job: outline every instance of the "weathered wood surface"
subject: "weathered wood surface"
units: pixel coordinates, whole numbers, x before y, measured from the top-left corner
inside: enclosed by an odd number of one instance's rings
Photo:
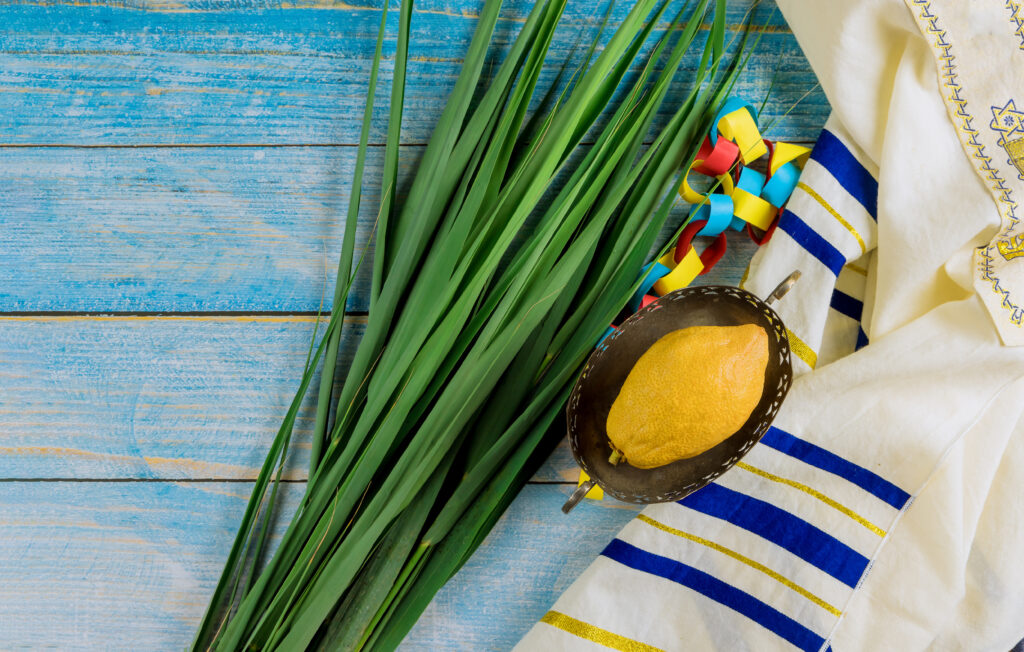
[[[251,483],[92,482],[0,482],[0,560],[0,647],[6,649],[181,650],[191,641],[191,631],[205,609],[206,597],[212,592],[236,529],[238,511],[243,509],[251,489]],[[293,510],[299,496],[298,490],[285,493],[285,508]]]
[[[0,144],[171,144],[349,144],[357,142],[370,64],[380,17],[379,2],[253,0],[225,3],[208,0],[103,0],[91,5],[42,2],[4,7],[0,27]],[[434,0],[415,3],[402,142],[426,143],[459,70],[480,4],[479,0]],[[752,98],[762,98],[774,77],[774,99],[766,113],[779,116],[814,86],[814,77],[781,17],[768,3],[756,16],[764,28],[755,54],[736,92]],[[572,49],[595,33],[607,2],[572,0],[553,43],[541,83],[550,83],[569,56],[581,57],[585,47]],[[779,128],[780,138],[812,139],[827,109],[823,95],[817,91],[796,106]],[[509,43],[532,4],[529,0],[507,0],[496,32],[498,48]],[[386,106],[398,13],[393,11],[381,79],[381,106]],[[741,25],[753,0],[730,1],[729,25]],[[378,111],[371,134],[372,142],[383,142],[388,112]],[[613,28],[634,3],[618,2],[609,25]],[[694,69],[700,53],[690,52],[683,69]],[[681,86],[673,97],[683,97]]]
[[[0,313],[53,311],[72,312],[264,312],[327,312],[332,308],[333,288],[356,151],[353,147],[137,148],[0,148]],[[379,198],[379,178],[363,194],[357,244],[361,252],[372,232]],[[734,283],[742,272],[751,243],[740,237],[732,238],[734,249],[715,271]],[[346,309],[361,312],[368,308],[370,257],[361,267]],[[402,173],[407,178],[422,147],[406,147]],[[372,149],[366,165],[371,174],[382,167],[382,149]],[[680,202],[673,214],[673,225],[684,216],[688,206]]]
[[[0,473],[0,478],[254,479],[267,449],[299,384],[306,354],[317,324],[316,316],[253,315],[247,316],[82,316],[0,316]],[[288,478],[305,479],[314,399],[310,395],[298,419],[289,464]],[[540,469],[537,481],[572,481],[575,467],[564,446]],[[348,317],[343,331],[342,364],[348,359],[364,327],[365,317]],[[736,284],[742,271],[739,264],[719,268],[699,281]],[[735,237],[735,262],[745,260],[742,241]]]
[[[381,1],[348,3],[337,0],[103,0],[93,3],[0,2],[0,523],[0,647],[166,650],[187,646],[224,558],[256,470],[298,381],[318,307],[327,311]],[[583,504],[568,518],[557,511],[577,473],[564,443],[549,458],[469,564],[440,594],[404,645],[407,650],[501,650],[513,644],[633,513],[612,502]],[[480,0],[417,0],[403,134],[403,179],[421,153],[458,70]],[[829,110],[792,35],[769,1],[759,17],[761,41],[736,91],[756,101],[775,83],[764,113],[773,137],[810,142]],[[576,42],[592,33],[607,3],[571,0],[542,78],[551,81]],[[360,234],[365,243],[372,218],[386,117],[383,108],[374,117]],[[309,407],[301,415],[289,473],[292,505],[306,476]],[[737,282],[752,248],[733,237],[728,258],[701,282]],[[507,0],[498,29],[499,44],[507,44],[531,2]],[[386,107],[397,15],[394,10],[385,47],[378,106]],[[363,274],[345,308],[365,312],[367,288]],[[730,0],[729,25],[740,25],[753,0]],[[349,317],[348,350],[361,329],[361,316]],[[612,26],[632,3],[619,2]]]
[[[254,479],[300,381],[308,347],[314,333],[315,317],[67,317],[0,318],[0,445],[0,478]],[[312,395],[298,418],[289,475],[304,479],[308,465],[309,435],[315,409]],[[348,318],[343,364],[362,328],[365,318]]]
[[[252,488],[248,482],[1,482],[0,493],[0,647],[150,651],[181,650],[189,644],[232,541],[238,516]],[[530,485],[502,518],[478,552],[440,594],[402,646],[409,651],[509,649],[635,512],[631,507],[612,504],[584,504],[567,517],[558,510],[571,488],[561,485]],[[284,513],[293,510],[303,485],[295,484],[284,493]]]

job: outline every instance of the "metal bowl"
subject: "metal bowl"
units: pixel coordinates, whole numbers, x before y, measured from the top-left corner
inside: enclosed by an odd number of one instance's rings
[[[591,479],[579,486],[562,508],[566,514],[597,484],[609,495],[622,501],[641,504],[676,501],[708,484],[734,465],[765,433],[776,415],[791,385],[792,375],[789,343],[785,326],[770,304],[788,292],[801,273],[795,271],[764,301],[744,290],[728,286],[708,286],[687,288],[666,294],[630,317],[601,343],[588,360],[569,398],[566,414],[569,439],[574,458]],[[742,428],[714,447],[696,456],[651,469],[640,469],[625,463],[613,465],[607,460],[613,451],[605,430],[608,413],[626,378],[639,358],[658,340],[669,332],[693,326],[735,326],[752,323],[761,326],[769,336],[769,356],[761,399]]]

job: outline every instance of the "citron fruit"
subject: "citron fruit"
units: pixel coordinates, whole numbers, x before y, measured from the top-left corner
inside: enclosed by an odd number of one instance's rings
[[[606,429],[614,449],[611,460],[614,464],[622,460],[637,468],[652,468],[697,455],[720,443],[742,427],[761,399],[769,353],[767,333],[760,326],[749,324],[740,326],[697,326],[670,332],[653,344],[640,358],[631,370],[609,412]]]

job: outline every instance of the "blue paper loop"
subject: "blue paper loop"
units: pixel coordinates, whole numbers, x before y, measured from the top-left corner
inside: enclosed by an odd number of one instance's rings
[[[694,206],[691,210],[691,221],[707,220],[707,224],[695,235],[700,236],[714,237],[720,234],[732,224],[734,204],[732,198],[726,195],[710,194],[707,203]]]
[[[735,186],[755,196],[760,196],[765,185],[766,180],[765,175],[758,171],[748,167],[744,167],[741,171],[737,182]]]
[[[761,197],[777,208],[781,207],[788,201],[798,182],[801,170],[792,163],[786,163],[778,168],[776,172],[767,182],[760,193]]]
[[[631,299],[629,305],[631,311],[635,312],[640,309],[642,302],[644,296],[649,293],[652,286],[662,277],[671,272],[669,268],[656,261],[654,261],[643,268],[642,272],[643,278],[639,287]]]

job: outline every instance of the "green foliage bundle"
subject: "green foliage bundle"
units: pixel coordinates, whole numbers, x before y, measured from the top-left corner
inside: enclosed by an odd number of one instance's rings
[[[638,0],[599,52],[598,35],[562,92],[547,91],[535,111],[528,110],[566,0],[539,0],[487,84],[480,80],[502,1],[485,0],[462,70],[405,198],[396,198],[399,140],[413,1],[405,0],[401,8],[375,248],[368,324],[349,369],[336,368],[344,305],[355,271],[355,226],[386,17],[381,21],[331,317],[318,347],[312,346],[300,388],[268,453],[220,581],[194,643],[195,650],[395,649],[439,588],[462,566],[563,432],[559,420],[571,385],[595,343],[638,286],[638,274],[668,217],[681,165],[695,153],[710,119],[734,83],[743,55],[735,54],[724,64],[725,0],[699,0],[664,23],[668,0]],[[322,360],[311,466],[307,490],[275,553],[263,563],[284,460],[298,411]],[[705,39],[698,68],[684,75],[679,65],[699,35]],[[671,83],[685,83],[691,90],[678,107],[663,106]],[[664,126],[652,134],[659,109],[671,113]],[[578,148],[587,133],[594,144]]]

